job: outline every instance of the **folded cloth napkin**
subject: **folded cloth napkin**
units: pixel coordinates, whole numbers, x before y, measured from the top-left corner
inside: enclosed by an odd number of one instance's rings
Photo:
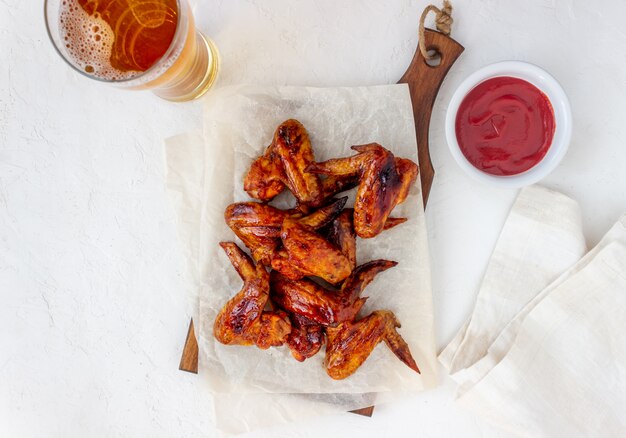
[[[488,348],[506,325],[530,300],[568,268],[578,261],[586,250],[582,229],[580,209],[576,202],[562,194],[539,186],[531,186],[522,190],[514,204],[501,233],[482,282],[472,316],[452,341],[440,354],[439,359],[451,374],[468,367],[476,362],[486,354]]]
[[[626,214],[606,235],[596,247],[530,300],[503,328],[483,326],[484,332],[493,340],[479,360],[467,360],[467,367],[457,366],[451,377],[460,383],[457,402],[514,435],[523,436],[626,436],[626,418],[622,415],[626,410],[626,342],[621,338],[626,326]],[[533,187],[522,191],[505,226],[510,229],[510,219],[519,212],[520,201],[534,191],[542,201],[546,192],[543,188]],[[444,364],[450,365],[450,351],[457,351],[462,343],[447,347],[442,356]],[[493,256],[502,249],[503,232]],[[477,306],[476,311],[484,312],[489,303],[483,303],[482,309]],[[500,315],[497,301],[491,311]],[[466,329],[459,338],[468,339]],[[532,268],[519,265],[517,269],[528,270]]]

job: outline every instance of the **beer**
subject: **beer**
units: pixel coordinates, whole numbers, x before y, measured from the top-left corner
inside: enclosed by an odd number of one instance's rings
[[[50,35],[58,50],[71,65],[89,77],[135,89],[152,89],[157,95],[170,100],[179,101],[197,98],[209,89],[216,77],[218,68],[217,50],[212,42],[196,31],[192,15],[186,2],[181,0],[48,0],[46,6],[47,23]],[[51,32],[51,18],[50,3],[57,3],[57,32]]]

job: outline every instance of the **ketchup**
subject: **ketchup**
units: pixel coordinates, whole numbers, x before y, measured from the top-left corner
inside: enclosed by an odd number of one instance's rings
[[[463,154],[476,168],[489,174],[502,176],[519,174],[531,168],[543,159],[551,144],[555,130],[555,120],[553,108],[547,96],[536,87],[528,82],[518,78],[504,76],[489,79],[479,84],[468,93],[461,103],[456,116],[455,129],[458,143]]]

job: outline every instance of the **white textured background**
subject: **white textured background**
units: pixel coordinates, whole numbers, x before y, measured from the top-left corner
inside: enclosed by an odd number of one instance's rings
[[[0,0],[0,437],[215,436],[207,414],[211,401],[196,389],[194,376],[176,371],[188,319],[181,289],[181,256],[176,244],[173,217],[164,189],[162,138],[199,127],[200,103],[170,104],[147,93],[127,92],[94,84],[72,72],[55,54],[45,34],[41,1]],[[626,36],[623,23],[626,7],[622,1],[545,0],[455,0],[453,36],[467,48],[440,91],[431,126],[431,149],[437,174],[428,210],[439,347],[446,343],[468,315],[490,252],[516,192],[490,188],[469,180],[454,164],[443,139],[443,118],[447,101],[462,78],[484,64],[506,59],[528,60],[544,67],[560,80],[570,97],[575,120],[574,137],[568,156],[545,183],[580,200],[590,245],[626,210]],[[224,59],[220,84],[246,83],[324,86],[394,83],[406,68],[417,42],[417,20],[427,1],[332,0],[192,0],[200,28],[215,39]],[[429,436],[494,436],[486,425],[452,406],[453,385],[446,380],[439,389],[396,404],[378,407],[372,420],[347,414],[254,434],[258,437],[359,435],[364,437]]]

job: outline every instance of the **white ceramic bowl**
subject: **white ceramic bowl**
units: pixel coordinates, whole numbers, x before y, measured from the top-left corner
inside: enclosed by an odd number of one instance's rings
[[[515,188],[526,186],[535,183],[549,174],[560,162],[566,153],[571,139],[572,123],[571,108],[567,97],[560,85],[549,73],[537,66],[529,63],[518,61],[505,61],[488,65],[480,69],[469,76],[460,84],[453,95],[446,114],[445,127],[448,145],[453,156],[461,168],[474,178],[500,187]],[[466,159],[459,146],[456,135],[455,126],[456,117],[459,106],[466,95],[478,84],[488,79],[500,76],[509,76],[523,79],[540,89],[549,99],[553,107],[555,119],[555,131],[552,143],[543,159],[533,167],[522,173],[509,176],[491,175],[476,168]]]

